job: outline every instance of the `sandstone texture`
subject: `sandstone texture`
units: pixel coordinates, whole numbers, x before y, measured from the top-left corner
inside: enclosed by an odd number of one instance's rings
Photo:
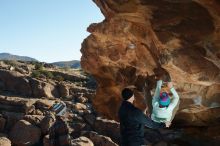
[[[136,95],[137,97],[136,104],[139,108],[144,109],[142,88],[144,79],[148,80],[156,74],[158,74],[158,68],[163,68],[168,71],[181,98],[180,109],[186,109],[191,105],[197,105],[199,104],[208,108],[214,108],[220,106],[220,101],[218,97],[220,96],[220,4],[218,0],[182,0],[178,1],[168,0],[105,0],[93,0],[100,9],[105,18],[102,22],[92,24],[87,28],[91,34],[84,40],[81,50],[82,54],[81,61],[81,65],[84,70],[94,76],[98,83],[95,97],[93,103],[97,111],[102,113],[102,115],[112,119],[117,119],[117,113],[121,100],[120,92],[125,86],[133,85],[137,87]],[[150,86],[155,87],[155,79]]]
[[[11,146],[11,142],[8,138],[3,135],[0,134],[0,145],[3,146]]]
[[[30,146],[35,144],[39,141],[41,134],[41,132],[39,128],[33,125],[32,125],[28,122],[24,120],[21,120],[17,122],[10,132],[10,138],[13,144],[19,146]]]

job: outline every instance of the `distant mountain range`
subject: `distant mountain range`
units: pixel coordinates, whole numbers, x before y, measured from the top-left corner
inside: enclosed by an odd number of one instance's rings
[[[39,62],[39,61],[35,59],[30,57],[24,56],[13,55],[8,53],[0,53],[0,60],[12,60],[27,61],[34,61]],[[49,63],[60,67],[65,67],[76,68],[80,68],[80,61],[76,60],[72,60],[74,61],[62,61],[51,63]]]
[[[35,59],[30,57],[24,56],[13,55],[8,53],[0,53],[0,60],[13,60],[28,61],[39,61]]]
[[[63,61],[51,63],[51,64],[61,67],[65,67],[76,68],[80,68],[81,66],[80,65],[80,61],[76,60],[72,60],[74,61]]]

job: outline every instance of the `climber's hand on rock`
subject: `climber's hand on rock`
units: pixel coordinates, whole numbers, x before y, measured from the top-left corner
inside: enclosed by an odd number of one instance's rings
[[[173,86],[173,83],[172,82],[168,82],[167,85],[170,90]]]
[[[171,80],[171,78],[168,71],[165,69],[161,67],[157,67],[159,68],[155,68],[154,71],[156,78],[156,80],[162,80],[166,82],[170,82]]]

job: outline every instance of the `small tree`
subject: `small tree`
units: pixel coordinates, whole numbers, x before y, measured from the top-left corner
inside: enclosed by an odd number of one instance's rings
[[[51,72],[44,70],[43,70],[40,72],[46,76],[46,77],[51,79],[55,77],[54,76]]]
[[[36,70],[37,71],[33,71],[31,75],[31,77],[36,78],[40,77],[41,74],[40,71]]]
[[[58,75],[56,77],[55,75],[55,80],[60,81],[58,82],[64,81],[64,78],[62,76]]]
[[[63,69],[65,71],[69,71],[71,68],[67,66],[60,68]]]
[[[4,60],[4,63],[11,66],[16,67],[17,65],[15,60]]]
[[[41,63],[36,63],[35,65],[35,69],[38,70],[43,70],[43,64]]]

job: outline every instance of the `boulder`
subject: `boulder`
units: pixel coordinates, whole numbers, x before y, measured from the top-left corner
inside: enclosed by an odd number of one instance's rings
[[[35,105],[36,109],[43,110],[48,110],[51,106],[52,108],[53,103],[54,105],[54,100],[42,99],[40,99],[36,101]]]
[[[71,101],[64,101],[67,107],[71,109],[74,107],[74,103]]]
[[[80,103],[76,103],[73,107],[76,111],[82,110],[86,110],[87,108],[85,104]]]
[[[26,64],[22,64],[24,65],[20,65],[19,67],[24,70],[26,74],[29,74],[31,70],[31,67]]]
[[[34,115],[39,115],[43,116],[44,114],[41,110],[37,109],[36,109],[32,112],[30,113]]]
[[[6,121],[7,121],[5,126],[5,130],[8,131],[10,131],[18,121],[24,118],[24,113],[9,112],[3,112],[3,117],[5,117]]]
[[[53,84],[42,81],[35,79],[30,79],[30,84],[32,89],[33,95],[33,97],[38,98],[44,97],[51,98],[56,98],[60,97],[58,91],[55,84],[54,86]]]
[[[37,127],[24,120],[19,120],[14,126],[10,132],[10,138],[13,144],[17,146],[31,146],[35,144],[40,140],[41,134],[41,130]]]
[[[61,77],[65,80],[67,80],[73,82],[82,82],[87,80],[86,77],[80,74],[72,72],[67,72],[69,71],[63,72],[57,71],[53,71],[53,74],[55,77],[60,76]]]
[[[180,110],[178,114],[175,117],[174,122],[179,125],[184,126],[212,126],[219,125],[219,123],[220,115],[218,114],[220,111],[220,107],[213,108],[209,108],[204,106],[198,105],[193,105],[185,109]]]
[[[1,136],[0,137],[0,146],[11,146],[11,142],[7,137]]]
[[[69,95],[69,90],[68,85],[67,87],[64,83],[60,83],[59,85],[58,83],[58,88],[60,96],[63,97],[68,97]]]
[[[18,67],[14,67],[16,68],[14,70],[22,74],[27,74],[28,72],[22,68]]]
[[[91,140],[86,137],[82,136],[76,139],[72,140],[72,146],[94,146],[94,145]]]
[[[77,97],[76,101],[81,103],[85,103],[88,102],[88,99],[82,96],[78,96],[80,97]]]
[[[87,87],[85,87],[73,86],[69,88],[70,95],[73,95],[77,97],[77,96],[81,96],[83,92],[84,95],[91,92],[90,91]]]
[[[72,121],[70,120],[77,122],[83,123],[84,121],[84,119],[78,114],[74,114],[70,113],[68,116],[69,121]]]
[[[30,87],[29,81],[23,74],[13,71],[0,70],[0,81],[3,83],[1,83],[4,88],[2,89],[5,90],[12,92],[12,93],[26,96],[31,96],[32,94],[31,85]]]
[[[77,122],[77,123],[73,121],[70,125],[69,123],[69,125],[73,130],[71,134],[72,137],[74,138],[78,138],[79,137],[82,130],[85,130],[83,129],[87,126],[85,125],[87,124],[83,123],[79,122],[81,123]]]
[[[49,139],[49,135],[45,135],[47,136],[44,136],[43,141],[43,146],[50,146]]]
[[[29,122],[33,125],[40,125],[40,124],[44,118],[44,116],[40,115],[26,115],[22,118],[25,120]]]
[[[96,116],[92,114],[85,114],[84,113],[83,118],[87,124],[88,123],[90,126],[94,126],[94,124],[96,120]]]
[[[94,124],[93,129],[95,129],[99,134],[107,136],[111,138],[114,142],[119,143],[120,139],[120,124],[117,122],[113,120],[104,119],[100,117],[97,117]]]
[[[178,93],[184,93],[181,99],[192,95],[195,97],[200,96],[205,104],[214,98],[220,103],[218,98],[220,94],[220,36],[219,26],[220,24],[220,3],[216,0],[197,0],[183,1],[161,0],[155,1],[137,0],[93,0],[100,9],[105,18],[103,22],[91,24],[87,29],[91,34],[83,41],[81,51],[82,55],[81,60],[81,66],[83,70],[92,75],[96,80],[98,85],[96,91],[96,96],[93,100],[94,105],[96,110],[105,116],[112,119],[117,119],[117,115],[121,100],[121,90],[128,85],[133,85],[137,87],[143,87],[143,82],[139,82],[141,79],[149,81],[149,78],[157,74],[157,69],[164,68],[169,73],[174,84],[177,89]],[[145,107],[143,103],[144,97],[141,88],[137,88],[137,94],[140,95],[137,99],[136,106],[144,110]]]
[[[118,146],[118,144],[117,144],[111,140],[111,138],[106,136],[100,135],[97,133],[93,131],[83,131],[82,134],[83,135],[87,137],[92,140],[92,143],[93,141],[94,145],[101,146]]]
[[[9,96],[11,97],[5,96],[1,96],[0,94],[0,109],[1,111],[14,112],[18,112],[26,114],[30,112],[35,108],[33,104],[35,103],[35,99],[29,99],[17,97]]]
[[[52,114],[47,114],[42,120],[40,124],[41,131],[43,135],[48,134],[50,128],[53,124],[55,121],[55,116]]]

